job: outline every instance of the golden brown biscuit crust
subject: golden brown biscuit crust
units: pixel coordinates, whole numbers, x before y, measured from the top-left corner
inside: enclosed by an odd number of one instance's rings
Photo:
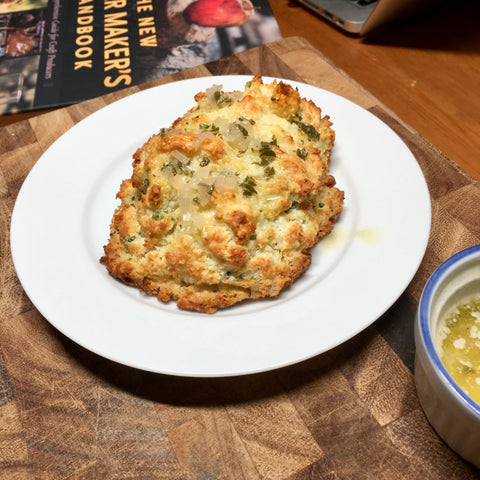
[[[331,231],[343,207],[344,193],[337,188],[328,167],[335,135],[328,117],[311,101],[301,98],[297,90],[282,81],[265,85],[259,75],[247,83],[243,92],[223,92],[217,85],[194,96],[197,105],[166,129],[151,137],[133,156],[133,175],[122,183],[117,196],[121,203],[114,213],[110,228],[110,237],[101,260],[111,275],[165,302],[175,299],[179,308],[210,313],[246,299],[274,297],[306,271],[311,261],[309,249]]]

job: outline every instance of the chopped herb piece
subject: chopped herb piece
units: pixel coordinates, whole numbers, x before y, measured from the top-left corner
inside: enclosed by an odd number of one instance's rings
[[[273,176],[275,173],[274,167],[270,166],[264,169],[266,175],[269,176]]]
[[[240,131],[244,137],[248,137],[248,135],[249,135],[247,130],[243,125],[236,123],[235,124],[236,126]]]
[[[276,155],[275,151],[273,150],[272,146],[277,146],[277,142],[275,137],[273,137],[271,142],[261,142],[261,146],[259,152],[260,158],[260,162],[254,162],[262,166],[267,166],[275,159]],[[274,173],[272,168],[266,170],[267,175],[271,175]]]
[[[251,125],[255,125],[256,122],[252,119],[248,119],[242,116],[240,116],[239,119],[239,121],[243,122],[247,122],[251,124]]]
[[[263,157],[265,158],[261,158],[260,162],[254,162],[257,164],[262,166],[266,166],[270,164],[274,159],[273,157]]]
[[[229,97],[225,97],[222,93],[222,92],[218,90],[214,92],[214,99],[218,106],[220,106],[223,104],[230,104],[234,101]]]
[[[172,171],[171,172],[174,176],[177,175],[178,172],[177,171],[176,166],[178,166],[178,162],[173,163],[175,162],[169,161],[171,162],[165,162],[162,166],[162,170],[164,170],[168,168]]]
[[[238,185],[243,188],[243,195],[246,196],[252,196],[253,194],[257,194],[257,192],[255,188],[256,184],[255,180],[251,177],[250,176],[246,176],[244,181]]]
[[[180,162],[179,161],[178,165],[181,171],[187,175],[191,176],[194,173],[192,169],[186,165]]]
[[[135,240],[136,236],[134,235],[133,235],[129,237],[125,240],[129,243],[130,243]]]
[[[250,237],[250,240],[256,240],[257,236],[256,234],[252,234]]]
[[[204,187],[205,188],[207,188],[207,192],[210,196],[214,191],[215,187],[214,188],[214,184],[211,185],[201,182],[197,185]]]
[[[214,124],[210,125],[205,123],[201,123],[200,125],[199,123],[199,129],[204,131],[217,132],[218,130],[218,126],[217,128]]]
[[[270,142],[262,141],[261,143],[261,147],[264,148],[270,147],[273,146],[278,146],[277,140],[275,136],[273,136],[271,141]]]
[[[272,148],[274,146],[278,146],[277,142],[275,137],[274,136],[271,142],[261,142],[260,155],[262,158],[267,157],[276,157],[276,153],[275,152]]]
[[[306,124],[298,120],[294,119],[291,122],[297,125],[302,132],[306,134],[309,139],[319,139],[320,135],[319,133],[312,125]]]
[[[268,146],[264,146],[260,151],[260,157],[264,158],[267,157],[276,157],[276,153]]]
[[[194,172],[188,165],[181,162],[176,159],[173,159],[172,161],[166,162],[162,165],[162,170],[169,169],[174,176],[180,171],[187,175],[191,176]]]
[[[203,167],[208,165],[210,161],[211,160],[207,157],[203,157],[203,158],[200,163],[200,166]]]
[[[306,149],[304,148],[300,148],[302,149],[297,149],[296,153],[300,158],[305,159],[308,153]]]
[[[318,208],[322,208],[326,205],[324,204],[326,203],[320,202],[318,206],[320,207]]]

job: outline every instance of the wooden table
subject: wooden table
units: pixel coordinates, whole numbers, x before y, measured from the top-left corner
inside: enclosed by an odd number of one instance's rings
[[[418,402],[413,379],[414,356],[413,327],[414,314],[424,283],[438,263],[463,248],[480,242],[480,184],[302,38],[292,37],[150,83],[12,124],[0,129],[0,477],[15,479],[166,479],[170,480],[245,479],[299,480],[304,479],[371,479],[466,480],[479,478],[479,471],[463,461],[440,440],[429,425]],[[427,253],[415,277],[401,298],[374,324],[343,345],[308,361],[272,372],[241,377],[210,379],[174,377],[143,372],[108,361],[82,348],[55,330],[37,311],[26,296],[16,276],[10,255],[8,230],[12,208],[22,182],[43,151],[64,132],[87,115],[121,97],[147,87],[185,78],[215,74],[252,74],[257,73],[301,81],[339,93],[377,115],[400,135],[418,159],[431,192],[433,223]]]
[[[284,37],[301,35],[406,122],[430,141],[475,178],[480,179],[480,30],[477,25],[480,14],[480,3],[476,0],[453,0],[423,14],[389,26],[364,38],[346,35],[292,0],[281,0],[270,2]]]

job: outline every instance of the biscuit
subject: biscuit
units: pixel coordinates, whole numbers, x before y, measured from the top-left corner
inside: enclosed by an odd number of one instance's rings
[[[335,137],[331,122],[314,103],[301,97],[297,89],[281,81],[264,84],[260,75],[245,84],[245,91],[223,92],[217,84],[195,96],[196,105],[182,117],[150,138],[133,156],[133,175],[121,184],[117,197],[121,203],[115,210],[110,227],[110,236],[101,261],[112,276],[164,302],[175,300],[180,309],[211,313],[245,300],[275,297],[305,272],[311,262],[310,248],[331,231],[343,207],[344,195],[329,172],[329,161]]]

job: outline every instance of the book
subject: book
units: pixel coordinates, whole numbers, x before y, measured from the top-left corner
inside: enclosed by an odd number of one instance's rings
[[[21,0],[0,0],[0,114],[5,114],[72,104],[145,82],[280,39],[281,33],[267,0]]]

